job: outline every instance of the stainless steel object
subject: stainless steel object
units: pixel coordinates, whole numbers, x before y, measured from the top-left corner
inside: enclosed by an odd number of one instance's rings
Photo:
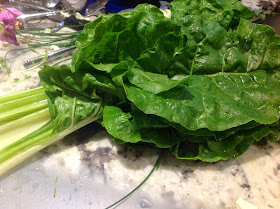
[[[61,0],[44,0],[43,2],[43,6],[47,8],[51,8],[50,9],[55,7],[60,1]]]
[[[76,48],[75,44],[74,46],[65,47],[55,51],[49,53],[47,59],[48,60],[50,60],[58,57],[58,56],[70,51]],[[38,64],[47,56],[45,55],[41,55],[43,56],[39,56],[28,60],[25,60],[23,63],[24,67],[28,69],[29,68]]]
[[[52,28],[57,26],[57,23],[56,22],[42,23],[41,22],[37,23],[31,23],[27,21],[23,23],[24,29],[35,29],[33,28],[39,29],[48,28]]]
[[[100,10],[107,4],[109,0],[96,0],[96,2],[95,2],[88,6],[88,7],[85,12],[85,15],[88,16],[98,15],[100,14]]]
[[[22,20],[27,20],[37,18],[44,17],[48,17],[57,15],[60,12],[58,11],[51,11],[47,12],[41,12],[31,13],[27,13],[23,14],[16,18]]]
[[[36,5],[36,4],[24,2],[18,1],[13,3],[21,6],[25,6],[29,7],[33,9],[44,11],[51,11],[51,10],[43,6]]]
[[[63,4],[67,11],[78,11],[78,12],[82,10],[83,10],[83,9],[87,4],[87,0],[61,0],[62,5]]]

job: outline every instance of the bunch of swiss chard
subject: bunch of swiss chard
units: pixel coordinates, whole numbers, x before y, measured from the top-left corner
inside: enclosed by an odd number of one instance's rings
[[[73,56],[71,67],[65,65],[58,67],[46,66],[39,73],[43,88],[34,93],[44,95],[40,99],[41,108],[34,109],[33,103],[26,106],[28,115],[19,111],[1,120],[4,125],[21,119],[22,115],[36,118],[40,117],[39,112],[47,109],[50,115],[46,117],[49,121],[38,130],[0,149],[0,168],[10,169],[14,165],[37,151],[83,126],[95,121],[102,124],[116,143],[127,143],[141,145],[152,144],[160,148],[169,149],[177,158],[199,160],[210,162],[235,158],[245,152],[253,142],[265,138],[274,143],[280,136],[279,122],[280,114],[280,38],[270,26],[252,24],[248,19],[253,17],[252,12],[236,0],[223,1],[217,0],[175,0],[170,4],[171,18],[165,17],[157,7],[146,4],[137,6],[133,11],[117,14],[103,15],[86,25],[76,41],[77,51]],[[14,102],[23,106],[22,99],[29,97],[38,98],[29,92],[26,97],[23,93]],[[3,97],[1,102],[12,101]]]

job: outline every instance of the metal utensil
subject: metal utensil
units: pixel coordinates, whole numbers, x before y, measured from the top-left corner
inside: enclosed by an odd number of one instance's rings
[[[96,0],[95,2],[89,5],[85,11],[85,16],[91,16],[100,14],[100,10],[107,4],[109,0]]]
[[[47,12],[43,12],[27,13],[23,14],[17,17],[17,19],[22,20],[22,21],[31,19],[43,17],[47,17],[54,16],[60,13],[60,11],[51,11]]]
[[[60,3],[60,0],[44,0],[43,2],[43,6],[47,8],[51,9],[55,7],[56,7],[57,4]]]
[[[48,59],[48,61],[57,57],[76,48],[75,44],[74,46],[70,46],[62,48],[58,50],[48,53],[47,61]],[[23,64],[26,69],[27,69],[38,64],[39,63],[47,56],[45,55],[41,55],[43,56],[40,56],[30,59],[24,61]]]
[[[88,0],[61,0],[61,2],[68,12],[69,11],[75,11],[79,12],[83,10],[83,8],[85,8],[88,3]]]
[[[26,6],[37,10],[46,11],[51,11],[51,10],[45,7],[30,3],[18,1],[16,3],[17,5]]]

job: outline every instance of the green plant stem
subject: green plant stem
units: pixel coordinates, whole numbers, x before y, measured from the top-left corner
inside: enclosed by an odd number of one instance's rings
[[[43,109],[48,107],[47,98],[43,88],[36,88],[38,89],[34,89],[17,93],[12,94],[0,97],[0,125],[2,125],[9,122],[24,116]]]
[[[67,58],[60,61],[54,64],[53,66],[56,66],[61,63],[65,61],[71,60],[73,58],[71,57],[69,58]]]
[[[41,62],[36,65],[32,67],[27,69],[27,71],[33,70],[40,66],[46,62],[48,58],[48,52],[49,51],[45,50],[46,55],[45,56],[42,60]]]
[[[150,172],[142,182],[134,189],[122,198],[116,202],[109,206],[104,209],[106,209],[113,208],[111,207],[115,206],[120,203],[126,199],[142,186],[149,178],[155,170],[159,167],[162,156],[162,153],[160,153],[157,160],[152,169]]]
[[[54,199],[56,195],[56,188],[58,177],[58,175],[55,180],[54,191]]]
[[[60,132],[56,132],[56,126],[58,121],[55,119],[50,120],[49,122],[39,129],[1,149],[0,150],[0,176],[9,170],[39,151],[53,143],[59,140],[82,127],[87,125],[92,122],[98,120],[102,115],[96,115],[92,117],[91,116],[72,126]],[[38,114],[34,114],[34,119],[41,116]]]
[[[37,111],[14,120],[4,124],[0,126],[0,150],[9,145],[15,142],[25,136],[29,134],[38,129],[44,125],[51,119],[48,106],[46,108]]]
[[[66,43],[58,43],[54,45],[62,47],[71,46],[75,44],[72,42],[68,43],[70,42]],[[51,43],[53,44],[46,44],[48,43],[44,44],[40,44],[38,43],[36,44],[29,44],[29,46],[51,46],[55,44]]]
[[[25,48],[23,49],[28,49],[24,51],[13,57],[7,58],[6,61],[12,59],[13,59],[31,50],[31,48],[34,48],[32,47],[27,47],[29,48]],[[18,50],[20,50],[19,48]],[[8,53],[8,52],[7,51],[7,53]]]
[[[34,35],[47,36],[58,36],[62,37],[60,36],[71,35],[77,35],[81,33],[79,32],[65,33],[56,33],[58,34],[54,33],[46,33],[42,32],[40,33],[36,33],[21,31],[21,33],[25,33]]]

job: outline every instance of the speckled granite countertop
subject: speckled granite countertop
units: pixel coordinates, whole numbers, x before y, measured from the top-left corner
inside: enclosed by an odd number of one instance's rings
[[[122,197],[134,188],[145,178],[152,168],[160,151],[151,149],[140,154],[129,151],[125,146],[117,146],[110,140],[110,136],[97,124],[92,124],[65,138],[61,141],[45,149],[0,179],[0,202],[1,208],[59,208],[105,208]],[[211,208],[249,208],[243,204],[248,203],[254,208],[280,208],[280,142],[274,144],[266,143],[255,144],[243,155],[235,160],[223,161],[215,163],[208,163],[177,160],[166,152],[163,158],[159,168],[139,190],[118,208],[164,208],[181,209],[186,208],[190,209]],[[57,176],[56,195],[54,198],[54,185]]]

